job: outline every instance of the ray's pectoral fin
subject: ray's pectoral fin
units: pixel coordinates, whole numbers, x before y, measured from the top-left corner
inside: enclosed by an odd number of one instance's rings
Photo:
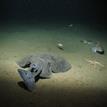
[[[34,77],[30,71],[27,71],[22,69],[18,69],[18,74],[19,72],[20,76],[24,82],[25,85],[29,91],[32,91],[33,90],[35,85],[35,81]]]

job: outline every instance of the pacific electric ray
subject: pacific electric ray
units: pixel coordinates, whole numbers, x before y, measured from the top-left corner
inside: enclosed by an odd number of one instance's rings
[[[34,87],[34,83],[35,79],[39,77],[42,78],[40,77],[45,78],[50,78],[53,72],[54,73],[65,72],[69,70],[71,68],[71,64],[63,58],[57,55],[48,53],[49,54],[44,53],[46,54],[35,55],[31,55],[27,56],[20,60],[17,64],[22,68],[28,68],[28,70],[18,69],[18,71],[20,75],[24,81],[25,84],[30,91],[32,91]]]

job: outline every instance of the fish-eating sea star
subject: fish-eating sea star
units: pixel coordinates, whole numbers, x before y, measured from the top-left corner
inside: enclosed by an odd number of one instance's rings
[[[95,66],[98,65],[101,67],[103,67],[105,66],[101,63],[95,60],[86,59],[84,60],[91,64]]]

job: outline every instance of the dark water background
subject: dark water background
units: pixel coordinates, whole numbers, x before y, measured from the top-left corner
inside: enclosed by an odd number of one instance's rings
[[[40,20],[44,21],[53,20],[51,21],[57,20],[61,20],[65,21],[70,20],[78,22],[82,22],[100,23],[104,24],[106,20],[106,5],[104,1],[104,0],[99,1],[95,0],[94,1],[92,0],[1,0],[0,3],[0,20],[6,22],[10,21],[21,22],[25,21],[26,22],[30,21],[31,22],[37,20],[35,21],[40,21]]]

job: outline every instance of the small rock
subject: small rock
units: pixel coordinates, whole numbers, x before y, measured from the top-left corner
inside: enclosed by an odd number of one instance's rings
[[[64,48],[63,44],[59,43],[58,42],[57,46],[59,49],[64,50]]]

